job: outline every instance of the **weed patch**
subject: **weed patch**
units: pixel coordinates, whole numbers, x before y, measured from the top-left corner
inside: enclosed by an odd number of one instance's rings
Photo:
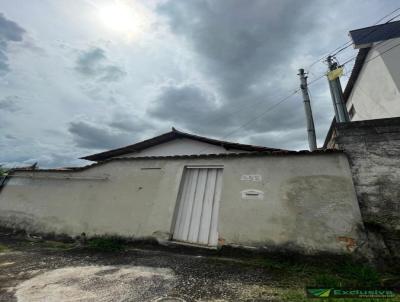
[[[115,252],[122,251],[125,249],[125,245],[123,241],[121,239],[115,238],[102,238],[98,237],[100,238],[93,238],[88,240],[87,243],[87,248],[91,250],[102,252]]]
[[[0,244],[0,253],[5,252],[8,250],[7,246]]]
[[[317,261],[281,259],[269,258],[260,258],[250,261],[250,265],[260,266],[270,270],[272,272],[278,272],[282,277],[295,276],[303,278],[302,280],[310,285],[336,287],[340,286],[345,287],[369,287],[380,286],[382,277],[374,268],[364,264],[355,262],[347,259],[341,261],[335,260]]]
[[[369,266],[350,263],[347,263],[339,268],[339,273],[343,278],[348,280],[350,284],[347,286],[361,286],[370,287],[379,286],[381,278],[380,274],[373,268]]]
[[[324,259],[298,259],[267,257],[261,257],[242,261],[239,265],[262,267],[266,269],[273,274],[280,286],[276,288],[280,301],[312,301],[306,297],[305,290],[305,286],[328,288],[368,288],[381,287],[388,275],[385,273],[379,274],[373,267],[353,261],[349,258],[331,259],[326,258]],[[360,301],[360,299],[342,299],[334,298],[322,299],[314,298],[311,300],[316,302],[321,301],[342,302]],[[381,299],[362,299],[362,301],[377,302],[383,301]],[[400,301],[400,296],[392,299],[386,299],[385,301]],[[391,276],[392,280],[397,280],[396,277]]]
[[[56,241],[51,241],[49,240],[42,243],[42,245],[46,248],[57,250],[67,250],[75,247],[75,244],[67,243]]]

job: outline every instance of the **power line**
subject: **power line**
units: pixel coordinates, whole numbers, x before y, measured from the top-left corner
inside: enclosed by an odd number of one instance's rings
[[[238,106],[233,111],[226,113],[224,113],[224,116],[231,116],[243,111],[244,110],[249,109],[265,102],[265,98],[274,98],[278,95],[276,93],[271,96],[266,96],[260,97],[260,99],[254,103]],[[208,123],[216,121],[220,119],[220,117],[214,117],[216,118],[208,119],[207,121]]]
[[[232,131],[223,137],[221,140],[223,140],[229,137],[233,134],[249,125],[280,105],[286,101],[291,97],[300,91],[300,89],[297,89],[291,93],[274,104],[270,106],[264,111],[255,117],[236,128]],[[400,46],[400,42],[394,46],[390,48],[370,59],[364,62],[368,62],[399,46]],[[308,83],[308,87],[312,85],[327,75],[324,73],[319,76]],[[375,25],[382,21],[384,19],[400,9],[400,7],[390,13],[386,15],[377,21]],[[333,50],[331,53],[339,49],[336,54],[344,50],[339,48],[351,42],[351,40]],[[357,55],[342,63],[341,66],[344,66],[355,59]],[[309,68],[311,67],[321,60],[324,56],[319,59],[309,66]],[[387,23],[400,16],[400,13],[386,22]],[[381,47],[388,43],[384,43],[377,47]],[[208,148],[205,148],[199,152],[202,152]],[[366,36],[372,33],[373,31],[366,35]],[[345,47],[348,48],[351,44]],[[258,104],[259,102],[255,103]]]
[[[342,51],[347,48],[352,44],[352,41],[350,40],[339,46],[333,50],[324,54],[324,55],[310,64],[306,69],[308,70],[316,64],[320,62],[324,59],[329,55],[331,55],[336,51],[338,51],[334,54],[340,53],[338,52]],[[392,11],[388,14],[376,21],[374,25],[376,25],[383,20],[397,11],[400,10],[400,7],[399,7]],[[386,22],[387,23],[393,20],[399,16],[400,16],[400,14],[398,14]]]
[[[374,57],[367,60],[364,62],[367,62],[371,61],[377,57],[378,57],[389,51],[394,48],[400,45],[400,43],[399,43],[379,54]],[[385,42],[380,42],[375,49],[376,50],[383,47],[393,41],[389,40]],[[345,62],[340,65],[343,66],[356,59],[357,57],[357,55],[355,55],[350,58],[345,60]]]
[[[327,75],[326,74],[325,72],[319,76],[311,81],[308,82],[308,86],[309,86],[316,82]],[[350,62],[357,58],[357,55],[354,55],[349,58],[345,59],[345,62],[341,64],[340,65],[340,66],[344,66]],[[378,43],[375,49],[379,49],[393,41],[390,40],[388,41]],[[397,46],[397,45],[393,47],[393,48]],[[382,53],[382,54],[386,52],[386,51]],[[366,61],[367,62],[370,60]],[[377,56],[379,56],[378,54]]]
[[[351,40],[350,40],[336,48],[327,54],[334,53],[337,49],[338,51],[334,54],[336,54],[351,46],[352,42]],[[225,115],[233,116],[234,115],[239,112],[240,112],[245,108],[250,108],[252,107],[246,105],[244,106],[239,106],[235,108],[238,110],[234,110]],[[374,25],[378,24],[380,22],[394,13],[399,10],[400,10],[400,7],[399,7],[387,14],[383,17],[376,21]],[[323,73],[318,77],[309,82],[308,85],[311,85],[322,78],[327,74]],[[253,107],[258,105],[264,102],[265,98],[266,97],[262,97],[260,100],[253,104],[252,105]],[[325,56],[313,62],[308,68],[309,69],[314,65],[322,60]],[[347,63],[350,62],[356,58],[356,55],[349,60],[342,64],[343,66]],[[397,15],[393,17],[386,22],[387,23],[400,16],[400,14],[397,14]],[[219,117],[216,117],[216,118],[208,120],[208,122],[218,121]],[[366,35],[367,36],[373,32],[374,31],[370,32]],[[342,47],[346,45],[348,45],[344,48]]]
[[[241,129],[252,123],[256,120],[257,120],[273,109],[289,99],[291,97],[300,91],[300,89],[298,89],[296,90],[287,96],[283,98],[274,104],[270,106],[264,111],[263,112],[247,122],[237,128],[231,132],[222,139],[224,139],[231,136],[232,134]]]
[[[292,92],[292,93],[281,99],[277,102],[270,106],[268,108],[258,115],[245,123],[236,128],[232,131],[226,135],[221,138],[220,140],[224,140],[226,139],[239,130],[246,127],[248,125],[252,123],[256,120],[257,120],[263,116],[267,113],[283,103],[296,94],[301,90],[299,88]],[[207,147],[199,151],[199,153],[203,152],[203,151],[208,149],[210,147]]]
[[[350,40],[344,44],[342,45],[346,47],[344,47],[340,49],[331,56],[334,56],[344,50],[351,46],[352,42],[352,40]],[[395,12],[399,10],[400,10],[400,7],[398,8],[390,13],[390,14],[382,18],[373,25],[376,25],[384,19]],[[398,14],[393,17],[385,22],[384,24],[386,24],[390,22],[396,18],[400,16],[400,14]],[[363,36],[362,38],[364,38],[368,36],[377,30],[378,29],[376,29],[372,31]],[[349,45],[345,46],[346,44],[350,44]]]
[[[239,130],[243,129],[244,128],[248,125],[252,123],[260,118],[280,105],[296,94],[300,91],[300,89],[296,89],[291,93],[277,102],[270,106],[260,114],[236,128],[232,131],[226,135],[221,138],[221,140],[225,140],[226,139]],[[326,73],[324,73],[315,79],[314,79],[308,83],[308,86],[313,85],[313,84],[321,79],[326,76]],[[209,148],[207,147],[204,149],[199,151],[202,152],[205,150]]]
[[[335,50],[331,52],[332,54],[330,55],[334,56],[342,51],[346,49],[352,45],[352,40],[349,40],[341,46],[342,48],[339,47],[335,49]],[[373,24],[376,25],[387,17],[399,10],[400,10],[400,7],[398,7],[398,8],[383,17]],[[384,24],[388,23],[398,17],[400,14],[397,14],[397,15],[386,21]],[[368,36],[377,30],[377,29],[374,30],[368,33],[364,36],[362,37],[364,38]],[[337,51],[334,53],[332,52]],[[339,50],[337,49],[340,48]]]
[[[331,56],[334,56],[343,51],[352,45],[352,40],[350,40],[345,44],[350,43],[348,45],[340,49]],[[362,37],[363,38],[365,38],[370,35],[376,31],[377,31],[377,28],[375,28],[375,29],[370,32],[369,32]],[[400,16],[400,14],[397,14],[397,15],[393,17],[384,23],[386,24],[393,20],[399,16]],[[375,25],[379,23],[381,21],[378,21]],[[399,8],[394,11],[394,12],[400,9],[400,8]]]
[[[260,118],[278,106],[286,101],[291,97],[300,91],[300,89],[296,89],[296,90],[287,96],[283,98],[274,104],[270,106],[264,111],[252,119],[243,124],[232,131],[228,134],[223,137],[222,140],[226,139],[239,130],[244,128],[248,125],[252,123]],[[400,42],[381,53],[365,61],[365,62],[369,62],[382,55],[399,46],[400,46]],[[326,76],[326,72],[320,75],[320,76],[313,80],[308,83],[308,86],[312,85],[318,81],[322,78]],[[356,58],[356,56],[351,59],[340,65],[343,66],[347,64]],[[207,149],[208,148],[201,150],[201,152]],[[382,44],[381,47],[385,45],[385,43]]]
[[[381,56],[391,50],[399,46],[400,46],[400,43],[397,44],[393,46],[381,53],[380,53],[377,55],[371,58],[364,62],[369,62],[380,56]]]

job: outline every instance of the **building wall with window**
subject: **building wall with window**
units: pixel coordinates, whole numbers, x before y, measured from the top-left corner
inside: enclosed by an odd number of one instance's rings
[[[73,171],[53,171],[49,170],[15,171],[10,175],[0,194],[0,226],[26,230],[35,233],[51,233],[75,236],[85,232],[87,236],[102,235],[117,235],[132,238],[156,238],[160,240],[174,239],[174,224],[179,211],[178,200],[182,200],[182,184],[186,167],[222,168],[222,180],[217,221],[218,245],[233,245],[259,247],[274,249],[290,249],[305,253],[329,252],[336,253],[347,253],[353,251],[364,242],[363,227],[347,158],[342,152],[321,152],[309,153],[283,152],[279,154],[241,154],[192,157],[188,156],[177,156],[173,158],[132,158],[116,159]]]
[[[384,118],[396,117],[400,116],[400,38],[388,40],[374,44],[368,53],[355,83],[347,100],[347,108],[352,121],[366,120]]]

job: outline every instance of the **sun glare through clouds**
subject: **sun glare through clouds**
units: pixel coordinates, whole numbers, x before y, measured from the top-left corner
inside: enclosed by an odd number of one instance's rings
[[[126,36],[128,39],[132,39],[136,38],[146,30],[149,24],[149,15],[145,8],[138,4],[133,1],[129,2],[119,1],[112,1],[110,3],[98,8],[98,14],[100,19],[104,26],[111,30]]]

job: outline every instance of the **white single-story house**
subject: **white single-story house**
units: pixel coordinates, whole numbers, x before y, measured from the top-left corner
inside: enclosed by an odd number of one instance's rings
[[[173,128],[171,132],[125,147],[83,157],[96,163],[84,167],[57,169],[13,169],[0,193],[0,226],[26,230],[30,232],[64,234],[76,236],[84,232],[87,236],[104,235],[115,235],[133,238],[154,238],[160,241],[167,240],[210,247],[217,247],[225,245],[244,246],[273,249],[290,249],[305,253],[331,252],[340,254],[354,251],[364,240],[363,225],[346,155],[338,150],[316,151],[290,151],[221,141],[178,131]]]

